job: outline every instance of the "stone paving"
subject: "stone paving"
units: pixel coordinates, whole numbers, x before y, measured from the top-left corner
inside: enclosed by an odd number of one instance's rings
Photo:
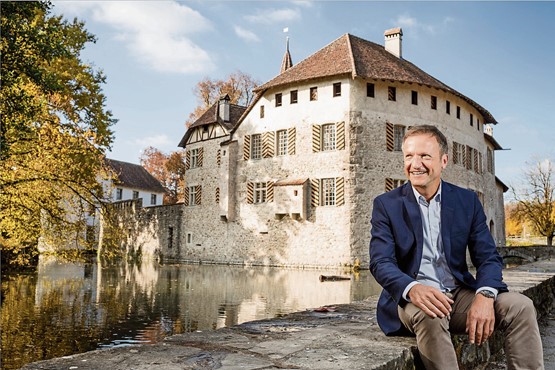
[[[106,349],[28,364],[23,369],[123,369],[127,370],[220,369],[382,369],[420,369],[414,338],[385,337],[377,326],[375,315],[376,298],[363,301],[338,306],[326,312],[311,310],[291,314],[280,318],[250,322],[213,331],[188,333],[172,336],[157,344]],[[544,342],[546,369],[555,369],[555,318],[550,313],[554,306],[555,292],[555,261],[546,260],[506,270],[504,276],[511,290],[524,292],[534,300],[539,313],[543,315],[541,325]],[[468,344],[464,337],[453,340],[461,346],[462,369],[506,369],[501,353],[495,359],[487,345],[479,347]]]

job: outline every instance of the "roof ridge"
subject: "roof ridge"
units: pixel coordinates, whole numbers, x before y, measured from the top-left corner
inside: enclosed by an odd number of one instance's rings
[[[347,46],[349,50],[349,55],[351,60],[352,68],[352,77],[353,79],[357,77],[358,75],[354,56],[351,43],[351,37],[354,36],[349,33],[347,33],[345,34],[347,41]]]

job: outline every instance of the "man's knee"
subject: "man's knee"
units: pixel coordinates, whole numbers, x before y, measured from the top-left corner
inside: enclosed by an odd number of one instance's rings
[[[499,294],[495,305],[496,313],[501,321],[506,321],[510,322],[515,319],[531,319],[536,320],[536,311],[532,300],[528,297],[519,293],[507,292]]]

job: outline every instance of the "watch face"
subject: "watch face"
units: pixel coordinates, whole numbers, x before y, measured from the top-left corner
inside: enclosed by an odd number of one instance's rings
[[[483,291],[478,292],[482,295],[489,298],[495,298],[495,294],[494,293],[487,290],[481,290]]]

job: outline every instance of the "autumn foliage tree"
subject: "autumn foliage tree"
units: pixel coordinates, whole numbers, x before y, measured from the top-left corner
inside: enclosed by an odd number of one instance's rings
[[[102,197],[102,191],[96,178],[102,171],[102,157],[113,141],[111,126],[116,122],[105,106],[105,98],[101,88],[106,79],[102,72],[83,62],[80,55],[86,44],[95,41],[95,37],[86,31],[82,22],[65,20],[60,16],[50,16],[50,2],[3,2],[1,4],[1,75],[0,106],[2,114],[0,136],[0,243],[3,258],[11,255],[13,261],[24,263],[29,251],[35,251],[39,237],[44,235],[44,229],[62,231],[82,227],[82,218],[67,213],[71,210],[85,209]]]
[[[528,163],[528,167],[524,170],[523,183],[519,188],[512,187],[512,193],[517,205],[514,210],[514,216],[523,222],[528,222],[539,235],[546,237],[547,246],[552,246],[555,233],[555,170],[553,161],[547,159],[542,161],[538,161],[534,163]]]
[[[141,165],[150,173],[159,180],[167,191],[164,197],[164,204],[173,204],[183,201],[184,189],[185,161],[184,163],[184,151],[175,151],[168,154],[163,153],[159,149],[152,147],[147,147],[143,152],[140,158]]]
[[[230,96],[230,103],[246,106],[250,104],[254,97],[252,90],[261,84],[249,75],[240,71],[238,71],[229,75],[226,80],[211,79],[206,77],[198,83],[193,90],[194,94],[197,98],[198,105],[195,109],[189,116],[185,126],[189,127],[197,119],[213,104],[222,96],[226,94]]]

